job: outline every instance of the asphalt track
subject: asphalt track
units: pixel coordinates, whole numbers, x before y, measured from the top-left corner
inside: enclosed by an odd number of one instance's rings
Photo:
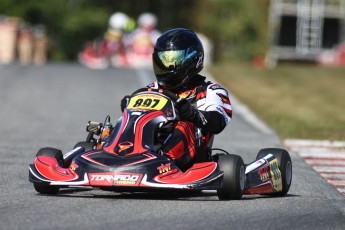
[[[33,160],[38,148],[47,146],[60,148],[65,152],[71,149],[75,143],[86,138],[85,126],[88,120],[103,121],[106,115],[111,114],[113,121],[120,113],[119,103],[122,96],[131,92],[152,80],[152,72],[143,70],[109,69],[102,71],[90,70],[74,64],[51,64],[41,67],[12,65],[8,66],[0,66],[0,229],[183,229],[345,229],[345,198],[306,164],[297,154],[291,153],[293,164],[293,182],[289,193],[286,197],[274,198],[267,196],[244,196],[242,200],[234,201],[219,201],[214,191],[195,195],[166,193],[144,194],[115,193],[96,190],[82,190],[68,189],[55,196],[38,195],[34,190],[32,184],[28,182],[28,166]],[[238,105],[234,104],[234,117],[231,123],[222,134],[217,136],[214,146],[224,148],[233,153],[241,155],[246,163],[254,160],[259,149],[265,147],[280,147],[279,137],[271,133],[264,132],[246,120],[241,113],[235,112]]]

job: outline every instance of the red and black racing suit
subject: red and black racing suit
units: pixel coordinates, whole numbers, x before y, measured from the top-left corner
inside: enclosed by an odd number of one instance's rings
[[[196,75],[182,91],[174,92],[181,98],[185,98],[196,108],[201,115],[196,117],[192,122],[188,121],[178,121],[174,126],[172,133],[164,143],[161,149],[166,155],[178,165],[181,170],[185,171],[193,165],[198,154],[206,154],[208,144],[214,134],[220,133],[230,121],[232,116],[232,109],[229,97],[228,91],[219,85],[205,80],[206,78],[200,75]],[[159,89],[159,86],[157,82],[153,82],[147,86],[148,88]],[[199,156],[199,160],[203,158],[203,156]]]

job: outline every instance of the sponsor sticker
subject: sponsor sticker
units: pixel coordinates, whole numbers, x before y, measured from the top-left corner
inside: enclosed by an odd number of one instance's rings
[[[229,99],[228,96],[225,95],[221,93],[216,93],[220,98],[222,102],[222,103],[227,104],[231,104]]]
[[[195,68],[199,68],[198,67],[203,64],[203,55],[200,56]],[[193,54],[193,53],[192,52],[192,54]]]
[[[194,90],[188,90],[183,92],[177,95],[181,98],[189,98],[187,99],[195,97],[196,93],[196,89],[192,89]]]
[[[209,87],[209,88],[213,90],[221,89],[225,89],[223,87],[218,84],[214,84]]]
[[[267,181],[268,179],[269,181],[270,176],[268,170],[268,168],[266,167],[263,168],[258,171],[258,172],[260,176],[260,180],[263,182]]]
[[[74,162],[76,161],[72,161],[72,162],[69,168],[71,169],[69,170],[75,171],[79,166]]]
[[[167,172],[169,172],[171,169],[171,163],[166,163],[168,164],[163,165],[165,164],[161,164],[161,166],[157,167],[157,171],[158,170],[160,174]]]
[[[109,172],[106,172],[102,173],[90,173],[88,174],[91,186],[138,186],[141,180],[142,176],[142,174],[128,173]]]
[[[270,168],[270,172],[272,180],[273,186],[273,187],[275,190],[276,191],[282,191],[282,182],[281,173],[279,169],[277,159],[274,159],[269,162]]]

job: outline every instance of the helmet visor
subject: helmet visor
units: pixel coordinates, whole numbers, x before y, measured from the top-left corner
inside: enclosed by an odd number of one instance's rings
[[[153,60],[154,66],[153,64],[155,74],[158,75],[163,75],[178,71],[179,70],[183,68],[193,59],[197,56],[197,52],[194,50],[189,50],[193,52],[189,52],[188,53],[189,49],[185,50],[175,50],[156,52],[153,53]]]
[[[177,70],[181,67],[183,62],[185,58],[185,50],[175,50],[173,51],[166,51],[158,52],[153,54],[154,71],[156,75],[164,75],[173,72]]]

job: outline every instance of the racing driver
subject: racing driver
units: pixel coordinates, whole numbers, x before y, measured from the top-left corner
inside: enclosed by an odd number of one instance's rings
[[[210,158],[210,151],[209,149],[212,144],[214,134],[220,133],[230,121],[232,116],[232,109],[227,90],[218,84],[206,81],[204,76],[198,74],[203,68],[204,53],[203,46],[196,33],[190,30],[182,28],[175,28],[164,33],[158,38],[154,48],[153,57],[153,69],[157,80],[147,86],[148,88],[169,90],[181,98],[177,100],[176,107],[179,113],[180,121],[172,123],[168,123],[161,129],[169,133],[164,141],[160,153],[164,154],[177,164],[180,169],[184,171],[191,167],[197,161],[204,161]],[[125,96],[121,102],[121,106],[122,112],[127,105],[129,97]]]

